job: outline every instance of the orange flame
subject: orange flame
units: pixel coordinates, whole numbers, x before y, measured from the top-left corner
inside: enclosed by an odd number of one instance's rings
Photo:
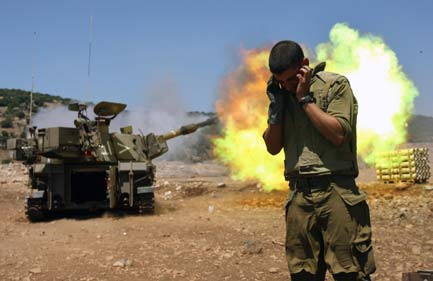
[[[240,66],[225,77],[220,97],[216,104],[217,114],[224,126],[223,137],[214,140],[215,155],[231,168],[233,179],[242,180],[258,179],[262,184],[265,190],[280,189],[286,189],[287,185],[284,181],[283,172],[284,168],[283,163],[284,156],[281,152],[277,157],[270,155],[266,150],[262,135],[267,126],[267,113],[269,102],[265,90],[270,74],[267,64],[270,50],[264,49],[246,50],[241,51],[242,59]]]
[[[368,34],[364,35],[344,24],[337,23],[330,32],[330,42],[317,45],[316,52],[318,60],[327,62],[327,71],[344,74],[350,81],[359,103],[358,126],[358,151],[367,163],[373,164],[377,156],[384,152],[392,150],[405,141],[407,121],[413,108],[413,100],[418,94],[416,87],[406,76],[398,62],[396,54],[379,37]],[[240,180],[255,179],[260,181],[266,190],[287,188],[283,176],[283,152],[276,157],[267,153],[262,134],[267,126],[267,110],[269,102],[265,92],[267,81],[270,75],[267,65],[270,47],[254,50],[242,51],[242,60],[240,66],[229,74],[224,80],[220,98],[216,105],[217,113],[224,126],[223,137],[214,140],[214,154],[231,168],[233,178]]]

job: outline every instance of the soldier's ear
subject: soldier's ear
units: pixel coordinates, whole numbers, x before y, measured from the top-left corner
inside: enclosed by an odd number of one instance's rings
[[[306,57],[305,56],[302,62],[303,67],[304,65],[308,66],[309,64],[309,59]]]

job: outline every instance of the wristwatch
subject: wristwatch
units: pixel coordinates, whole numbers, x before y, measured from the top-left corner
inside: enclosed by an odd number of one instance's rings
[[[299,101],[298,103],[302,106],[308,103],[315,103],[315,99],[314,97],[310,95],[305,95],[307,96],[302,97]]]

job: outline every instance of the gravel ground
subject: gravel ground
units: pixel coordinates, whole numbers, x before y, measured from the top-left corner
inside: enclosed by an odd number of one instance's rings
[[[0,280],[80,280],[85,281],[108,280],[290,280],[286,267],[284,252],[284,214],[282,206],[286,196],[285,192],[264,193],[256,182],[237,182],[230,179],[226,168],[214,161],[191,164],[174,161],[161,161],[156,163],[158,168],[156,187],[157,210],[155,215],[135,216],[114,212],[63,217],[51,221],[39,223],[29,223],[24,216],[24,199],[26,179],[25,169],[17,164],[0,166],[0,205],[2,212],[0,219]],[[360,187],[368,192],[372,219],[374,242],[378,270],[374,280],[401,280],[402,272],[433,268],[433,184],[417,185],[385,185],[374,182],[374,170],[363,168],[358,181]]]

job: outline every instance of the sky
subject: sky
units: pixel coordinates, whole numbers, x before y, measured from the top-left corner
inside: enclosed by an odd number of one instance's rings
[[[222,0],[134,1],[84,0],[66,1],[54,0],[36,1],[0,0],[0,88],[11,88],[28,90],[32,89],[32,72],[35,76],[34,91],[86,101],[99,101],[104,100],[126,103],[130,106],[146,107],[156,95],[161,99],[173,100],[186,110],[213,111],[222,80],[239,62],[240,50],[260,48],[284,39],[294,40],[314,50],[317,44],[329,41],[329,32],[336,23],[343,22],[363,34],[370,33],[381,37],[396,54],[403,70],[414,83],[420,94],[415,100],[415,113],[433,116],[433,6],[433,0],[355,1],[340,0],[318,1],[246,1]],[[90,36],[92,43],[90,61],[90,77],[88,73],[89,49]],[[93,20],[92,30],[88,27],[91,16]]]

